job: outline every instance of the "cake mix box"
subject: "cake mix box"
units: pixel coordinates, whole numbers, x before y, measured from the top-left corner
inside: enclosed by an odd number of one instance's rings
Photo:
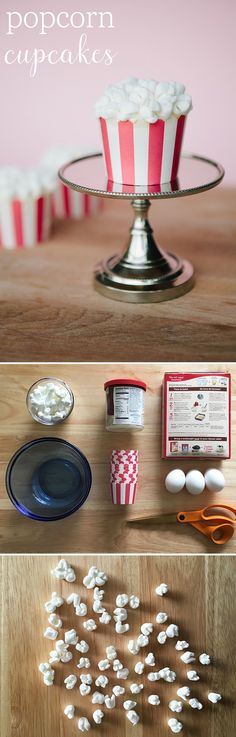
[[[168,373],[164,374],[163,397],[163,448],[162,457],[166,458],[187,456],[205,458],[230,458],[231,451],[230,442],[231,420],[230,416],[231,378],[229,373],[211,372],[213,373]]]

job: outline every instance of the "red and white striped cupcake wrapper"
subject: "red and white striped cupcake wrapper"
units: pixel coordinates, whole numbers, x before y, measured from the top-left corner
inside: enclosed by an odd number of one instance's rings
[[[137,483],[135,482],[126,483],[112,482],[111,485],[112,500],[113,504],[126,505],[133,504],[135,501],[136,491],[137,487]]]
[[[53,217],[64,219],[68,218],[81,219],[97,213],[102,209],[102,200],[98,197],[92,197],[86,193],[82,193],[72,189],[70,189],[63,184],[63,182],[59,182],[57,188],[53,194],[52,199],[52,211]]]
[[[7,249],[23,248],[21,247],[29,248],[49,238],[52,221],[52,194],[48,193],[37,198],[30,196],[22,200],[18,199],[0,198],[0,247]]]
[[[177,176],[183,136],[186,116],[182,115],[178,119],[173,115],[166,121],[159,120],[151,124],[142,121],[134,123],[130,121],[119,121],[100,118],[102,137],[108,180],[127,185],[150,185],[166,183],[175,180]]]
[[[133,504],[135,500],[138,477],[138,451],[134,450],[113,450],[111,456],[111,488],[112,500],[114,504]]]

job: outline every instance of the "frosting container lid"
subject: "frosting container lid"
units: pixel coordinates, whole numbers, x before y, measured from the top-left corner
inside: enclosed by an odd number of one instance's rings
[[[141,388],[145,391],[146,391],[147,387],[146,383],[140,380],[132,379],[111,379],[113,380],[106,381],[104,384],[104,389],[105,391],[107,387],[112,386],[126,385],[131,386],[135,386]]]

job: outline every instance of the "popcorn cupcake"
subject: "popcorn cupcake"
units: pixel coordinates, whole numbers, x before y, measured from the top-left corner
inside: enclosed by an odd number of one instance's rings
[[[175,180],[177,176],[186,117],[192,108],[192,99],[185,91],[185,86],[177,82],[161,82],[131,78],[113,85],[109,85],[104,94],[98,101],[96,105],[96,115],[100,121],[108,179],[115,182],[128,185],[152,185],[170,182]]]
[[[52,222],[52,194],[54,187],[54,181],[49,175],[40,171],[40,169],[28,170],[22,170],[12,167],[2,167],[0,170],[0,247],[11,249],[22,247],[28,248],[47,239],[49,236]]]
[[[79,150],[78,146],[73,146],[59,145],[52,148],[46,152],[42,159],[41,164],[44,169],[49,171],[55,176],[55,191],[53,195],[53,213],[54,217],[63,219],[68,218],[80,219],[92,214],[97,213],[101,208],[101,199],[96,197],[92,197],[85,193],[82,193],[67,187],[58,179],[58,170],[65,164],[84,155],[85,157],[88,152]]]

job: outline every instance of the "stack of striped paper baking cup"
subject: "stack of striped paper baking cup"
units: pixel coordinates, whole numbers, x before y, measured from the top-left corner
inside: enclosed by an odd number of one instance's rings
[[[138,477],[138,450],[113,450],[111,456],[111,486],[112,502],[115,504],[121,504],[126,505],[133,504],[135,500]]]
[[[52,194],[55,185],[53,177],[51,177],[49,172],[44,172],[37,168],[29,170],[23,170],[12,167],[0,167],[0,246],[7,249],[24,248],[29,248],[40,242],[47,240],[49,236],[52,222]]]
[[[55,176],[55,189],[52,200],[53,208],[53,216],[56,218],[65,219],[70,218],[77,219],[81,219],[97,213],[101,208],[101,198],[91,196],[87,194],[71,189],[64,185],[58,176],[58,170],[64,165],[83,156],[89,155],[87,151],[80,148],[75,145],[68,146],[64,145],[59,145],[52,148],[45,153],[41,162],[41,166]]]

